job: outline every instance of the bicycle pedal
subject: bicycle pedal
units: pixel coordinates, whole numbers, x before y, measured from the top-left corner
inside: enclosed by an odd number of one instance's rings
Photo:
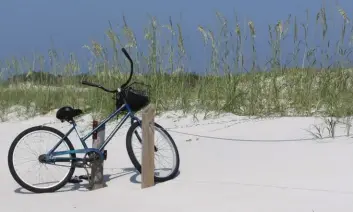
[[[82,180],[78,178],[80,177],[76,176],[72,178],[68,181],[70,183],[77,184],[82,182],[84,180]]]
[[[80,174],[79,179],[83,179],[88,181],[90,177],[87,175],[81,175]]]

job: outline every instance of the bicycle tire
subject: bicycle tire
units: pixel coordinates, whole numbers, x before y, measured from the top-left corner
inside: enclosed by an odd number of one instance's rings
[[[164,182],[172,179],[175,178],[178,173],[180,164],[180,158],[179,154],[178,149],[172,137],[171,136],[163,127],[156,123],[154,123],[155,127],[159,128],[166,136],[174,149],[175,153],[176,160],[176,164],[174,170],[168,176],[164,177],[162,177],[154,176],[154,181],[157,182]],[[129,157],[136,170],[140,173],[141,173],[141,165],[136,158],[132,148],[132,136],[135,130],[138,126],[140,126],[139,122],[134,122],[129,128],[126,135],[126,146]],[[142,139],[142,134],[141,137]]]
[[[23,131],[15,138],[10,147],[8,153],[8,166],[11,174],[15,181],[21,186],[27,190],[32,192],[35,193],[47,193],[54,192],[58,190],[64,186],[72,177],[74,173],[75,169],[74,163],[72,160],[70,169],[64,179],[56,185],[51,187],[45,188],[37,188],[30,185],[24,182],[15,171],[13,163],[13,154],[16,147],[16,146],[21,139],[28,134],[31,133],[38,131],[47,131],[51,133],[53,133],[62,138],[65,136],[63,133],[56,129],[51,127],[45,126],[34,126]],[[69,148],[70,150],[74,150],[74,148],[70,140],[66,137],[63,142],[65,142]],[[75,158],[76,154],[74,153],[70,153],[71,157]]]

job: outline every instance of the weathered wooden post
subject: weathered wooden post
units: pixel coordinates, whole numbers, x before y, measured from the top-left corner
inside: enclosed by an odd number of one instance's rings
[[[155,182],[154,181],[154,124],[155,108],[153,104],[151,104],[143,110],[142,117],[142,154],[141,175],[142,179],[141,188],[146,188],[152,186],[154,186]]]
[[[106,185],[104,179],[103,170],[103,166],[104,160],[100,161],[97,161],[92,164],[91,175],[89,181],[89,189],[93,190],[105,187]],[[92,148],[98,148],[104,143],[105,135],[105,125],[103,125],[100,129],[93,133],[93,137]],[[96,128],[98,125],[98,121],[94,120],[93,123],[93,128]]]

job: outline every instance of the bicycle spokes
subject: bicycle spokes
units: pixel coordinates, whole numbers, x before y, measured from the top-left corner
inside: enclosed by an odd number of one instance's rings
[[[174,149],[168,138],[160,129],[154,127],[155,131],[154,135],[155,139],[155,151],[154,155],[155,155],[154,159],[155,169],[155,175],[158,176],[169,175],[174,169],[176,164],[175,163],[175,154]],[[142,150],[142,131],[141,127],[137,127],[135,131],[134,130],[134,135],[132,141],[131,140],[134,153],[140,164],[141,164]]]
[[[63,178],[65,178],[70,168],[70,162],[68,163],[61,162],[59,161],[54,164],[46,163],[45,160],[45,155],[61,138],[52,133],[43,131],[39,133],[38,132],[29,134],[24,137],[17,143],[16,148],[13,153],[13,162],[14,168],[18,174],[18,177],[25,182],[32,185],[33,187],[44,188],[52,186],[51,184],[55,184],[61,182]],[[69,150],[68,146],[63,143],[57,149],[64,150]]]

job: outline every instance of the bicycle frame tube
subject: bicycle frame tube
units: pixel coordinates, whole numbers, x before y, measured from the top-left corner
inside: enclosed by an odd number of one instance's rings
[[[138,121],[140,120],[136,117],[135,117],[128,104],[125,103],[125,104],[111,114],[105,119],[96,127],[90,132],[83,137],[81,138],[78,133],[76,127],[77,126],[75,122],[73,122],[73,126],[72,127],[66,134],[48,153],[48,155],[53,156],[69,154],[78,153],[86,153],[90,151],[93,151],[99,153],[102,157],[102,151],[104,148],[110,141],[116,133],[130,116],[132,120],[136,120]],[[106,139],[99,149],[93,148],[88,148],[86,142],[86,141],[93,133],[97,131],[102,127],[109,121],[114,117],[120,113],[125,107],[128,111],[128,112],[121,120]],[[79,149],[66,151],[62,151],[54,152],[56,149],[63,141],[73,130],[75,130],[84,148],[85,149]]]

